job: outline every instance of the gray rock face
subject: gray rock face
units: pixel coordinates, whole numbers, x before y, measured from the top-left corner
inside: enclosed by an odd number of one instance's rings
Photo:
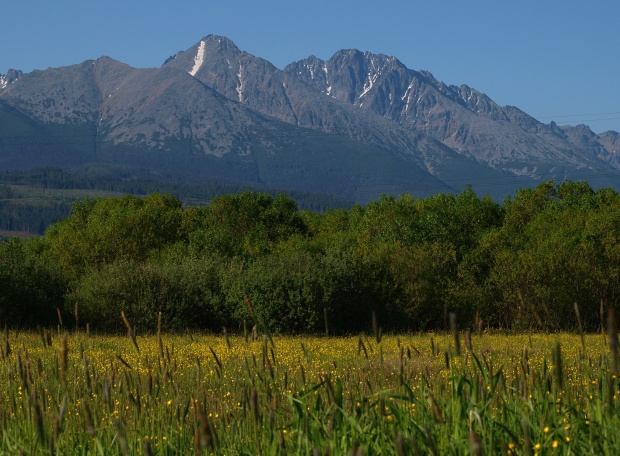
[[[449,86],[437,80],[428,72],[410,70],[395,58],[352,50],[342,50],[326,61],[312,57],[287,65],[285,71],[296,76],[322,93],[393,121],[410,130],[426,134],[468,158],[510,174],[528,175],[534,178],[560,177],[553,170],[579,169],[594,172],[605,168],[602,162],[620,169],[613,161],[605,158],[603,154],[595,155],[588,153],[591,148],[605,148],[602,139],[586,144],[575,141],[573,136],[560,133],[513,106],[501,107],[484,94],[466,85]]]
[[[6,75],[4,75],[0,74],[0,90],[4,89],[6,87],[14,82],[23,75],[23,72],[20,70],[9,69]]]

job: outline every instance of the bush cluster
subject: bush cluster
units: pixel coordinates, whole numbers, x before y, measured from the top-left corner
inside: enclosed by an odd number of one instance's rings
[[[411,331],[447,328],[449,312],[457,313],[461,327],[480,325],[499,328],[569,329],[575,325],[575,302],[579,305],[586,329],[599,330],[606,307],[616,305],[620,291],[620,196],[611,189],[594,190],[586,183],[543,183],[533,189],[524,189],[499,204],[468,189],[457,195],[441,194],[425,198],[385,196],[367,205],[318,213],[299,210],[291,198],[247,191],[215,198],[208,206],[183,208],[178,198],[155,193],[143,198],[128,196],[85,200],[74,204],[70,216],[51,226],[42,237],[0,242],[0,319],[10,326],[56,325],[59,312],[65,325],[89,323],[91,330],[122,331],[121,310],[140,331],[155,331],[160,312],[167,330],[197,329],[220,332],[223,326],[234,332],[256,324],[263,330],[278,333],[351,333],[368,329],[374,312],[385,330]]]

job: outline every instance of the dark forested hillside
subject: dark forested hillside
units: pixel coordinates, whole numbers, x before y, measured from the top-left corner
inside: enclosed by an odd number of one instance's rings
[[[448,313],[455,312],[464,328],[481,322],[486,327],[514,329],[572,329],[576,324],[574,303],[578,303],[585,328],[592,331],[601,328],[601,311],[618,305],[620,286],[620,195],[611,189],[594,190],[586,183],[565,182],[558,185],[547,181],[534,189],[522,189],[501,205],[468,189],[459,194],[440,194],[419,199],[410,195],[386,196],[362,206],[319,212],[300,210],[291,197],[248,191],[213,198],[209,204],[194,207],[169,194],[153,193],[143,197],[128,195],[87,199],[73,203],[70,215],[53,224],[43,236],[20,240],[14,238],[0,243],[0,318],[9,326],[55,325],[56,308],[63,310],[65,325],[90,323],[92,330],[119,331],[121,310],[144,331],[154,328],[160,311],[170,331],[191,328],[218,331],[224,326],[234,331],[255,323],[264,330],[286,333],[325,331],[326,320],[333,334],[368,330],[373,312],[385,330],[446,329]],[[0,191],[11,197],[12,186],[3,186]],[[79,321],[71,321],[77,305]]]
[[[149,171],[107,166],[91,166],[72,170],[50,167],[25,170],[0,171],[0,233],[20,233],[25,236],[43,234],[49,225],[68,216],[72,202],[89,197],[117,196],[124,194],[146,195],[153,192],[169,193],[180,199],[184,205],[205,205],[215,196],[234,193],[249,189],[259,190],[274,195],[282,191],[259,184],[249,185],[243,183],[216,179],[184,178],[171,172],[167,173],[153,173]],[[354,203],[346,198],[324,193],[296,191],[287,191],[288,195],[297,202],[299,208],[322,212],[329,208],[350,208]]]

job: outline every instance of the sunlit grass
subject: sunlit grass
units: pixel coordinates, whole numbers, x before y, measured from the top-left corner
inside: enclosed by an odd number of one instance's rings
[[[565,334],[504,335],[487,333],[471,335],[471,343],[460,333],[460,356],[453,334],[416,334],[378,337],[362,336],[336,338],[260,336],[254,341],[238,336],[189,334],[136,337],[96,336],[58,330],[42,334],[8,331],[3,336],[0,378],[6,392],[0,399],[2,431],[0,450],[3,454],[173,454],[227,453],[231,454],[350,454],[352,450],[362,454],[560,454],[615,454],[620,448],[617,397],[619,388],[606,338],[601,335],[585,335],[585,352],[579,335]]]

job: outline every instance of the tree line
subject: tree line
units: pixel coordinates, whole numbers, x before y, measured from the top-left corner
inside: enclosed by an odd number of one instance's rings
[[[147,171],[100,165],[82,169],[65,169],[53,167],[46,167],[23,170],[0,171],[0,231],[19,231],[41,236],[50,225],[68,216],[73,202],[79,198],[79,194],[98,191],[113,194],[130,194],[142,196],[155,192],[169,193],[176,196],[186,205],[205,204],[217,195],[237,193],[248,190],[252,190],[267,193],[275,197],[281,191],[254,183],[251,187],[246,184],[213,179],[192,179],[176,174],[153,175]],[[349,208],[354,204],[352,200],[335,195],[292,190],[286,193],[297,203],[300,208],[322,212],[328,207],[335,208]],[[41,188],[49,191],[45,198],[40,198]],[[67,190],[76,192],[73,197],[68,193],[56,190]]]
[[[568,330],[576,327],[575,302],[586,330],[599,330],[606,307],[617,305],[620,288],[620,195],[611,189],[594,190],[586,182],[546,182],[533,189],[523,189],[499,204],[468,189],[459,194],[439,194],[421,199],[410,195],[386,196],[365,205],[319,213],[300,209],[290,197],[249,191],[216,197],[208,205],[184,207],[179,199],[168,194],[152,193],[144,197],[130,195],[75,201],[69,216],[50,226],[43,236],[22,240],[14,238],[0,242],[0,322],[14,328],[58,325],[60,316],[64,325],[103,331],[121,331],[121,310],[139,330],[154,331],[160,311],[167,330],[240,331],[256,323],[259,329],[276,333],[326,332],[342,334],[368,330],[373,313],[385,331],[441,330],[448,326],[448,315],[454,311],[462,328],[486,327],[512,329]]]

